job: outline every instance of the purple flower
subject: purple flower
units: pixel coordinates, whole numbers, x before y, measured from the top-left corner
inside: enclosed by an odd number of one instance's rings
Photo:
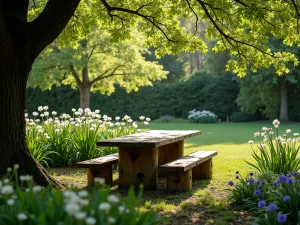
[[[273,186],[276,187],[278,186],[278,182],[276,180],[274,183],[273,181]]]
[[[265,206],[266,205],[266,201],[264,200],[262,200],[258,202],[258,208],[261,208]]]
[[[260,181],[258,179],[255,183],[256,185],[260,185]]]
[[[285,223],[287,218],[287,215],[286,214],[278,213],[277,218],[278,223]]]
[[[265,186],[265,181],[263,179],[261,182],[262,187],[264,184]]]
[[[255,196],[257,196],[261,194],[260,190],[255,190],[254,193]]]
[[[239,179],[239,176],[238,175],[234,178]]]
[[[289,178],[293,176],[291,175],[293,174],[289,173],[285,176]]]
[[[283,198],[284,202],[288,202],[292,200],[291,199],[290,196],[284,196]]]
[[[281,183],[283,184],[286,183],[287,177],[283,174],[282,173],[279,177],[280,184]]]
[[[233,181],[229,181],[228,184],[228,185],[233,186],[234,185]]]
[[[272,203],[268,205],[267,210],[270,211],[275,211],[279,208],[278,207],[275,203]]]
[[[255,179],[251,177],[248,181],[251,185],[252,184],[255,182]]]
[[[262,190],[260,189],[264,188],[262,186],[258,186],[258,189]]]
[[[239,174],[239,171],[236,171],[236,174]]]
[[[252,171],[248,174],[251,176],[255,175],[254,174],[254,172]]]
[[[288,184],[292,185],[294,182],[295,181],[291,178],[289,178],[287,182]]]
[[[296,178],[298,175],[298,171],[294,171],[293,174]]]

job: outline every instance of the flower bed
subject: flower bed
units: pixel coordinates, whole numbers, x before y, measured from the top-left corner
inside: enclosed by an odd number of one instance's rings
[[[115,195],[109,194],[110,189],[105,187],[103,179],[95,179],[96,186],[88,191],[75,189],[63,191],[54,189],[50,186],[44,188],[33,183],[31,175],[21,176],[17,179],[17,173],[18,165],[13,169],[9,168],[9,171],[6,177],[0,181],[0,218],[1,224],[6,225],[66,225],[70,224],[95,225],[111,225],[115,224],[122,225],[152,225],[157,224],[158,218],[156,214],[152,212],[138,212],[135,208],[136,203],[134,191],[130,188],[127,202]],[[23,187],[27,187],[25,190]]]
[[[96,110],[93,112],[89,109],[81,110],[83,109],[72,109],[73,114],[69,115],[64,113],[58,116],[56,111],[50,113],[47,106],[43,107],[39,106],[38,111],[40,112],[32,112],[33,118],[29,119],[27,114],[25,114],[26,120],[26,129],[28,146],[34,158],[41,164],[54,167],[72,165],[80,161],[98,157],[116,152],[118,149],[111,147],[99,147],[95,145],[97,140],[112,138],[131,134],[142,131],[148,124],[150,119],[143,116],[139,117],[142,127],[139,129],[137,122],[132,120],[129,116],[125,115],[123,118],[117,117],[114,120],[106,115],[100,115],[100,110]]]
[[[193,123],[216,123],[217,121],[217,116],[213,113],[209,111],[205,110],[201,111],[197,111],[196,109],[189,111],[188,120]]]
[[[235,180],[227,183],[232,187],[229,199],[232,203],[241,205],[245,208],[250,210],[254,213],[255,217],[252,224],[259,225],[292,224],[300,224],[300,176],[297,174],[300,169],[299,148],[299,133],[291,133],[291,129],[287,129],[284,134],[280,135],[278,130],[280,122],[274,119],[273,124],[275,129],[263,127],[261,132],[255,132],[253,136],[257,138],[258,144],[257,149],[253,149],[253,140],[248,141],[253,150],[252,155],[255,163],[246,162],[256,172],[251,172],[245,177],[241,176],[237,170]]]

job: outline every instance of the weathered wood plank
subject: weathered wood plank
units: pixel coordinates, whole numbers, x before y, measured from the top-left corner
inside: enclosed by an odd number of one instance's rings
[[[170,191],[186,191],[191,190],[192,186],[192,169],[190,169],[184,172],[172,172],[168,173],[167,180],[167,189]]]
[[[165,172],[172,172],[170,171],[179,172],[183,172],[188,170],[196,166],[197,166],[213,157],[213,156],[217,155],[217,151],[200,151],[196,152],[173,161],[160,166],[160,170],[164,173]]]
[[[98,141],[97,144],[99,146],[108,146],[129,147],[152,148],[154,148],[172,143],[180,141],[193,136],[200,135],[200,131],[192,130],[150,130],[148,131],[134,134],[120,137]]]
[[[119,187],[128,189],[132,185],[138,188],[140,184],[143,184],[145,189],[155,189],[157,184],[158,174],[158,148],[147,148],[143,149],[131,148],[119,148]]]
[[[80,162],[76,164],[76,167],[83,168],[101,168],[105,167],[109,164],[119,163],[118,162],[118,153],[116,153],[114,154],[108,155],[93,159]]]

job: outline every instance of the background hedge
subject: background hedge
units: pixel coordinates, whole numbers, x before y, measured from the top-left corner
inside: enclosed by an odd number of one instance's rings
[[[141,88],[138,92],[126,93],[124,89],[117,87],[115,92],[110,96],[102,95],[99,93],[91,93],[91,110],[100,109],[102,114],[106,114],[113,117],[118,116],[123,116],[126,114],[136,118],[141,115],[147,116],[153,119],[156,119],[167,114],[176,117],[187,118],[188,112],[193,109],[202,110],[208,110],[214,112],[220,119],[225,120],[228,112],[229,116],[233,111],[237,111],[237,107],[235,102],[238,92],[238,85],[233,76],[229,76],[213,77],[202,72],[194,74],[188,81],[182,81],[171,84],[156,83],[151,87],[147,87]],[[43,92],[39,89],[33,89],[29,88],[27,91],[27,111],[30,113],[37,110],[38,105],[48,105],[50,110],[54,110],[60,113],[65,112],[70,113],[72,108],[79,108],[79,94],[78,90],[74,90],[67,86],[54,87],[52,90]]]

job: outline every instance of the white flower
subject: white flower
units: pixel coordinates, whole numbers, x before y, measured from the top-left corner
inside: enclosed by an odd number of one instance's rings
[[[39,112],[43,111],[43,107],[41,106],[39,106],[38,109],[38,111],[41,111]]]
[[[13,187],[10,185],[4,185],[1,190],[1,194],[6,195],[12,194],[13,192]]]
[[[110,210],[111,207],[110,203],[106,202],[102,202],[99,206],[99,209],[102,210],[106,211]]]
[[[76,219],[81,220],[85,219],[86,217],[86,213],[84,212],[78,212],[75,216]]]
[[[287,135],[289,133],[291,133],[291,129],[287,129],[286,131]]]
[[[145,118],[145,116],[140,116],[139,118],[142,122]]]
[[[127,115],[125,115],[123,119],[125,120],[129,120],[127,119],[131,118]]]
[[[128,122],[131,123],[134,121],[131,119],[129,119]]]
[[[32,176],[28,175],[21,175],[20,178],[21,181],[30,181],[32,178]]]
[[[56,111],[52,111],[52,115],[55,116],[57,115],[57,112]]]
[[[7,169],[7,172],[11,172],[12,170],[11,166],[10,168],[9,166]]]
[[[109,195],[107,198],[108,202],[112,203],[116,203],[120,201],[119,200],[117,196],[115,195]]]
[[[25,113],[24,116],[27,117],[28,117],[28,113]]]
[[[150,124],[146,121],[144,121],[144,124],[146,125]]]
[[[105,179],[104,178],[100,178],[96,177],[98,178],[94,178],[94,182],[97,183],[101,184],[101,185],[105,183]]]
[[[126,208],[123,206],[119,206],[118,210],[119,210],[120,213],[123,213],[124,212]]]
[[[7,202],[7,204],[11,206],[14,205],[15,201],[14,199],[8,199]]]
[[[150,122],[152,120],[148,117],[146,117],[146,121]]]
[[[45,106],[44,105],[43,110],[47,111],[48,110],[48,106]]]
[[[83,206],[87,206],[89,204],[89,200],[85,199],[80,199],[80,201],[79,201],[82,207]]]
[[[80,210],[80,206],[72,202],[67,204],[66,203],[65,210],[69,215],[76,215]]]
[[[70,198],[76,195],[76,193],[72,191],[67,190],[63,192],[63,196],[67,198]]]
[[[42,190],[42,187],[39,185],[35,185],[33,188],[34,193],[35,192],[38,192]]]
[[[261,147],[265,148],[263,147],[267,146],[265,144],[261,144]]]
[[[292,135],[296,136],[299,136],[299,133],[295,133]]]
[[[278,127],[280,123],[278,119],[275,119],[273,122],[274,127],[277,128],[278,128]]]
[[[89,108],[85,108],[84,112],[86,113],[90,113],[91,111]]]
[[[116,219],[112,217],[108,217],[108,223],[110,223],[111,224],[116,222]]]
[[[39,114],[37,112],[33,112],[32,115],[34,116],[38,116]]]
[[[41,115],[40,113],[40,117],[44,118],[42,117],[46,116],[42,113]]]
[[[253,140],[249,140],[248,143],[248,144],[252,144],[253,142]]]
[[[15,170],[18,170],[19,168],[19,164],[15,164],[14,167]]]
[[[49,116],[49,112],[44,112],[45,117],[46,116]]]
[[[85,197],[88,196],[88,191],[84,190],[83,190],[79,192],[78,191],[78,195],[81,197]]]
[[[100,110],[96,109],[98,110],[95,110],[95,113],[98,114],[100,113]]]
[[[94,225],[96,223],[96,219],[92,217],[87,217],[85,220],[85,222],[89,225]]]
[[[255,132],[254,135],[254,137],[256,137],[260,136],[260,132]]]
[[[27,219],[28,218],[26,214],[24,213],[18,213],[17,216],[18,219],[22,221]]]
[[[263,131],[267,131],[269,129],[267,127],[263,127],[262,129]]]

